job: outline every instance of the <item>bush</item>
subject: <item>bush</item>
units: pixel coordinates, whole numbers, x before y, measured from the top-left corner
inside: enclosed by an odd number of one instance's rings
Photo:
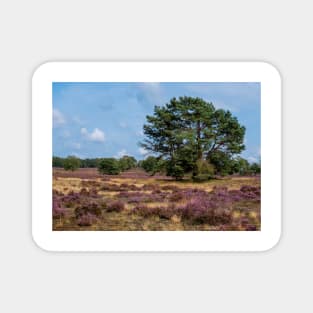
[[[143,160],[141,161],[140,165],[145,171],[149,173],[154,174],[157,172],[158,168],[158,159],[156,157],[150,156]]]
[[[65,170],[69,170],[73,171],[78,169],[80,166],[80,160],[74,156],[68,156],[64,161],[63,166]]]
[[[86,212],[88,213],[82,215],[77,218],[77,225],[82,226],[90,226],[97,222],[98,221],[97,217],[93,214],[89,212]]]
[[[106,209],[107,212],[120,212],[124,210],[125,208],[125,203],[119,200],[117,200],[107,204],[107,208]]]
[[[53,208],[52,212],[53,214],[53,218],[59,218],[64,217],[66,213],[66,209],[63,207],[61,207],[61,204],[59,200],[58,202],[58,200],[54,198],[53,201]]]
[[[98,170],[101,174],[116,175],[120,173],[119,163],[116,159],[112,158],[105,158],[101,159],[98,165]]]
[[[184,170],[181,166],[176,164],[172,165],[170,161],[167,167],[167,175],[173,177],[177,180],[182,180],[184,176]]]
[[[232,219],[231,212],[229,209],[223,208],[218,208],[216,203],[207,198],[202,197],[199,197],[189,200],[186,205],[180,209],[182,218],[189,221],[194,224],[204,224],[204,223],[212,225],[216,225],[227,224],[231,223]]]
[[[126,156],[126,155],[124,156],[118,160],[120,169],[121,171],[125,171],[136,167],[137,166],[137,162],[135,158],[131,156]]]
[[[214,177],[208,174],[199,174],[195,176],[193,176],[193,181],[196,182],[202,182],[207,181],[213,178]]]
[[[202,160],[197,160],[194,171],[193,176],[193,180],[197,182],[205,181],[213,178],[214,176],[214,170],[215,172],[214,166],[207,161],[200,159]]]
[[[99,217],[102,215],[102,211],[100,206],[99,205],[95,203],[90,203],[92,204],[84,205],[80,206],[75,209],[75,214],[76,218],[79,218],[85,215],[90,214],[94,215],[95,216]]]

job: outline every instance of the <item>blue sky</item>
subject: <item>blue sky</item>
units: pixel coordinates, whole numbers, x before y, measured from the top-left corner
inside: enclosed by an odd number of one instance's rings
[[[57,83],[53,84],[53,155],[64,157],[71,155],[75,155],[81,158],[108,157],[120,157],[125,154],[134,156],[138,159],[143,159],[147,153],[137,144],[144,138],[142,130],[147,115],[152,115],[154,105],[163,105],[174,97],[185,96],[200,97],[207,101],[213,102],[215,107],[230,110],[246,128],[245,144],[247,149],[241,154],[251,162],[258,161],[260,154],[260,83],[150,83]]]

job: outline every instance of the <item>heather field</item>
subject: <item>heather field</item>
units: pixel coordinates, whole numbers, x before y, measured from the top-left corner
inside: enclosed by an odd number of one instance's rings
[[[168,230],[172,231],[191,230],[200,230],[251,231],[260,230],[261,221],[260,216],[260,176],[228,176],[210,180],[202,183],[197,183],[187,179],[177,181],[170,177],[157,175],[151,176],[141,169],[132,169],[117,175],[100,175],[96,168],[81,168],[76,171],[66,171],[60,168],[53,168],[53,230],[62,231],[70,230],[87,231],[149,231]]]

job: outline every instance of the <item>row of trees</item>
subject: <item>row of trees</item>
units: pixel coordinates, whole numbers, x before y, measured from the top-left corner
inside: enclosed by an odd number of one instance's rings
[[[201,173],[206,173],[205,175],[213,176],[218,175],[223,176],[236,174],[243,175],[253,175],[260,174],[261,170],[260,163],[254,163],[250,164],[247,160],[241,157],[231,158],[226,158],[224,155],[224,158],[212,158],[212,163],[198,161],[197,167],[200,169]],[[138,161],[138,167],[140,167],[152,175],[159,173],[166,173],[168,166],[167,162],[162,159],[156,157],[150,156],[144,160]]]
[[[120,159],[108,158],[80,159],[74,156],[68,156],[67,158],[53,157],[53,167],[59,167],[73,171],[79,168],[98,168],[99,172],[103,174],[115,175],[133,168],[141,168],[152,175],[159,173],[166,174],[168,166],[167,161],[154,156],[150,156],[143,160],[137,161],[133,156],[124,156]],[[246,175],[260,174],[261,169],[259,163],[254,163],[250,164],[246,159],[239,157],[231,159],[220,153],[217,153],[212,160],[212,164],[207,168],[207,172],[212,175],[222,175],[222,176],[235,174]],[[201,168],[201,172],[205,172],[205,169]],[[199,168],[202,165],[198,164]]]
[[[60,167],[66,169],[64,170],[69,170],[73,171],[79,168],[98,168],[99,172],[105,174],[109,174],[114,175],[118,174],[123,171],[129,170],[129,169],[137,167],[137,161],[134,157],[130,156],[124,156],[119,159],[111,158],[103,158],[81,159],[74,156],[69,156],[66,158],[57,157],[55,156],[52,163],[53,167]]]

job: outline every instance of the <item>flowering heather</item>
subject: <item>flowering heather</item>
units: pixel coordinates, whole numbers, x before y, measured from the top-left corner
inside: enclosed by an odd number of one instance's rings
[[[168,219],[169,219],[174,215],[176,211],[175,211],[174,207],[163,207],[165,206],[148,207],[147,205],[143,204],[138,204],[132,209],[131,213],[139,215],[145,217],[145,218],[153,216],[157,216],[161,218]]]
[[[119,198],[122,198],[129,203],[134,203],[153,202],[159,202],[164,201],[164,199],[166,196],[166,194],[162,193],[150,193],[132,192],[128,192],[124,191],[126,192],[120,192],[119,194]]]
[[[87,205],[82,205],[76,208],[74,212],[75,212],[76,219],[82,216],[87,214],[88,213],[92,214],[92,215],[100,217],[102,214],[102,208],[99,204],[95,203],[91,203]]]
[[[91,226],[97,222],[98,220],[97,216],[89,212],[88,212],[84,214],[79,216],[76,220],[77,225],[82,226]]]
[[[81,180],[81,186],[87,188],[85,187],[90,188],[96,188],[101,186],[101,183],[97,181],[91,180]]]
[[[173,193],[169,195],[169,201],[173,202],[177,202],[183,200],[185,197],[183,192],[181,191],[176,191],[178,192],[173,192]]]
[[[74,173],[57,170],[57,180],[54,175],[52,196],[53,200],[52,214],[54,230],[75,230],[94,225],[93,230],[187,230],[248,231],[260,230],[261,224],[260,206],[261,194],[260,182],[258,177],[251,177],[243,180],[239,177],[229,177],[200,184],[189,181],[178,183],[170,179],[153,177],[139,170],[131,170],[127,172],[112,176],[102,175],[98,179],[96,169],[80,170]],[[75,177],[80,179],[66,179],[69,177]]]
[[[62,192],[55,189],[53,189],[53,196],[62,196],[65,194],[63,193]]]
[[[56,218],[64,217],[66,213],[66,209],[63,207],[61,205],[60,201],[59,201],[55,198],[53,198],[52,211],[53,217]]]
[[[162,190],[167,190],[176,191],[180,190],[177,186],[173,185],[164,185],[160,187]]]

